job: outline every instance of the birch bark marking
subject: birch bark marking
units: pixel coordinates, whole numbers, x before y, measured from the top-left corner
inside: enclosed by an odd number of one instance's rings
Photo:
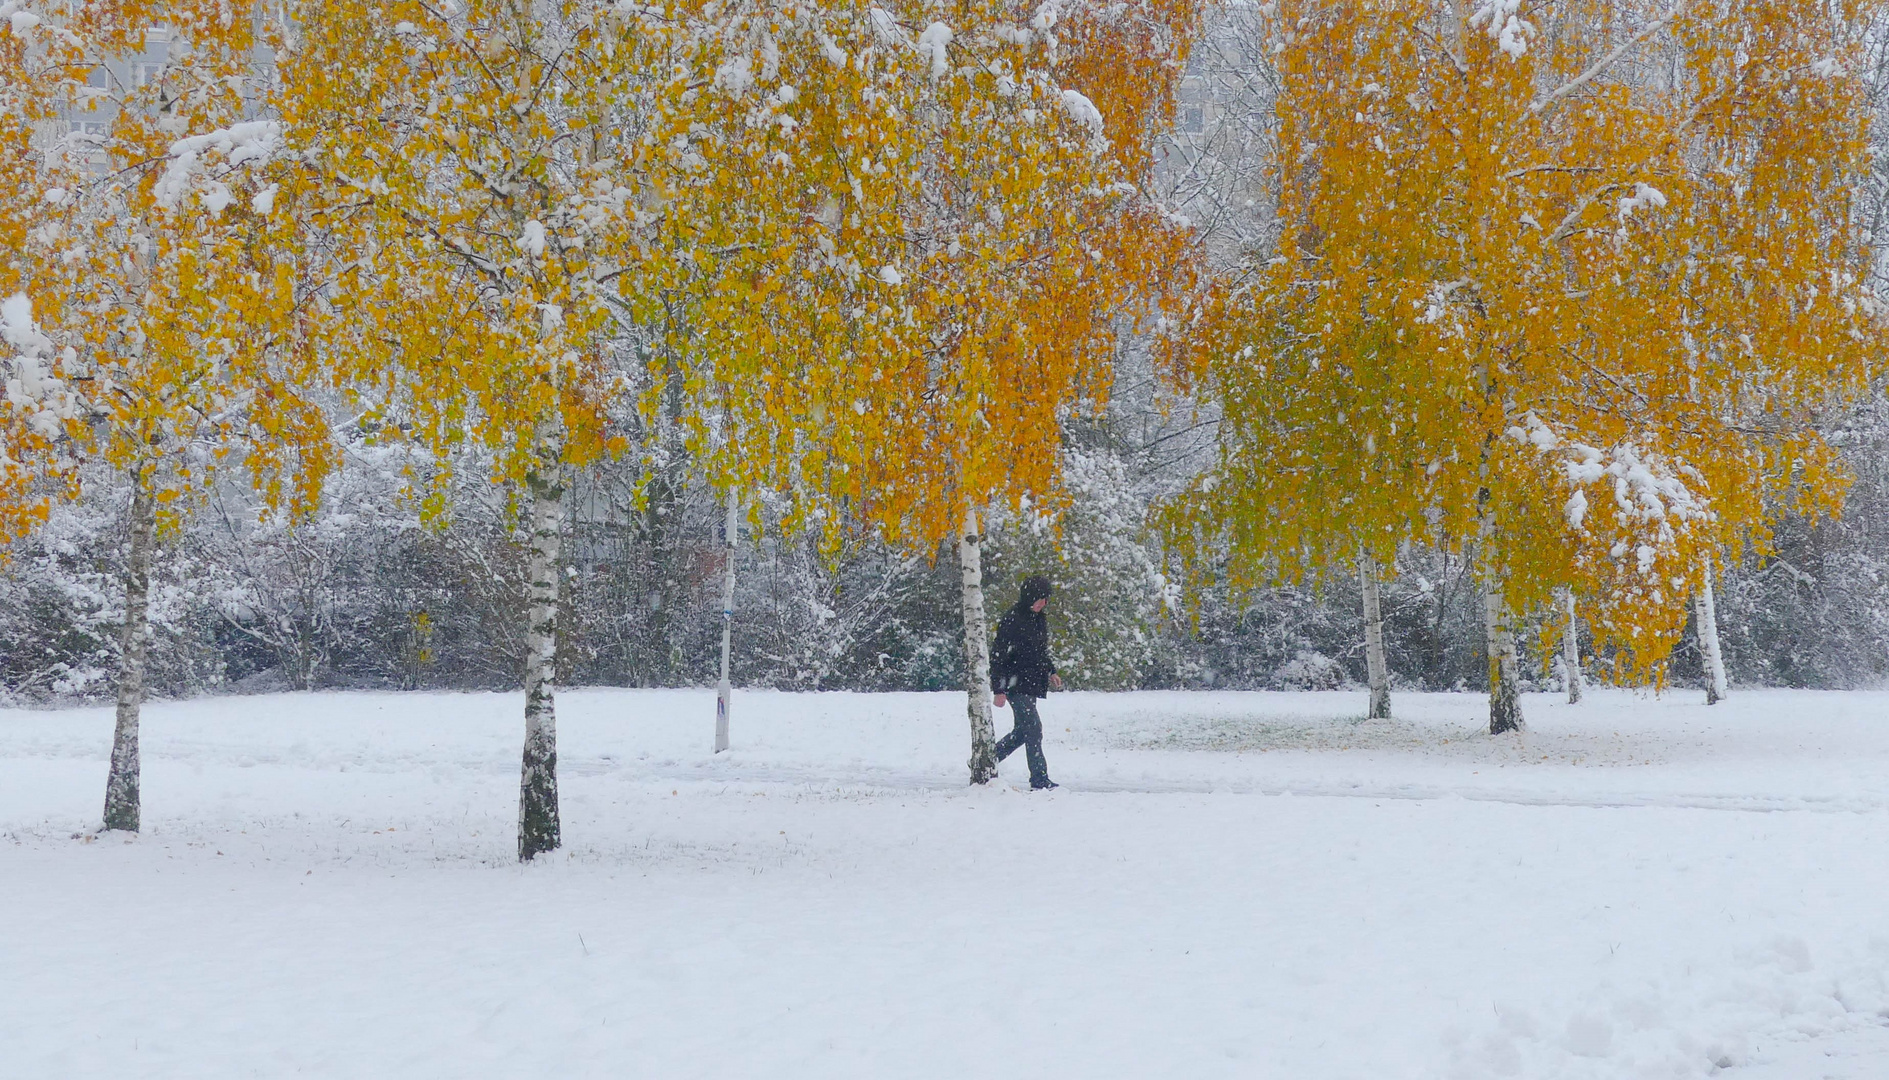
[[[1503,591],[1503,581],[1494,552],[1495,518],[1489,506],[1489,489],[1485,486],[1478,494],[1479,517],[1477,550],[1484,607],[1489,699],[1489,730],[1492,735],[1524,730],[1524,726],[1519,696],[1517,659],[1510,612]],[[1482,468],[1486,476],[1488,465],[1486,444]]]
[[[1518,667],[1510,614],[1502,592],[1501,581],[1491,575],[1483,584],[1489,673],[1489,696],[1490,734],[1501,734],[1524,729],[1518,686]]]
[[[117,690],[116,720],[107,781],[103,819],[103,829],[139,832],[141,811],[139,730],[148,646],[149,580],[155,536],[155,479],[140,468],[133,470],[133,493],[130,512],[130,540],[125,571],[125,609]]]
[[[964,676],[972,743],[969,763],[971,784],[984,784],[995,778],[997,771],[989,669],[989,646],[981,568],[981,541],[977,512],[973,507],[966,510],[966,519],[959,543],[961,574],[961,597],[965,653]]]
[[[1584,679],[1580,657],[1576,598],[1573,591],[1569,589],[1566,600],[1566,612],[1567,618],[1564,636],[1563,665],[1569,704],[1581,702],[1584,691]]]
[[[528,624],[525,672],[525,736],[522,758],[518,845],[521,862],[561,846],[561,836],[556,771],[555,671],[560,570],[560,549],[564,491],[559,440],[548,431],[540,431],[535,452],[536,460],[527,472],[526,483],[531,509],[528,563]]]
[[[1707,705],[1716,704],[1729,695],[1728,681],[1723,663],[1716,617],[1716,606],[1713,585],[1713,562],[1709,553],[1705,558],[1705,571],[1702,588],[1697,597],[1697,627],[1706,677]]]
[[[1391,719],[1391,705],[1387,661],[1384,646],[1380,588],[1375,560],[1369,554],[1360,554],[1359,571],[1362,596],[1368,681],[1370,693],[1368,719]]]
[[[1451,19],[1450,19],[1453,44],[1451,59],[1459,74],[1468,76],[1467,58],[1467,47],[1465,31],[1466,15],[1463,0],[1452,0]]]
[[[728,493],[724,528],[725,562],[722,598],[722,627],[720,669],[717,698],[714,752],[719,753],[729,749],[729,726],[732,691],[730,677],[732,618],[735,596],[738,531],[738,492],[732,486]]]

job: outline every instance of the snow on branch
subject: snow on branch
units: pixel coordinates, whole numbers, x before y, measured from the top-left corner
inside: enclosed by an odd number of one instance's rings
[[[1099,110],[1088,97],[1077,91],[1065,88],[1061,93],[1062,105],[1073,119],[1089,128],[1094,138],[1101,139],[1104,135],[1104,119]]]
[[[1663,15],[1649,22],[1638,34],[1623,42],[1578,75],[1529,106],[1530,114],[1539,114],[1576,92],[1601,74],[1647,39],[1658,33],[1686,13],[1690,5],[1690,0],[1681,0]]]
[[[1535,25],[1519,16],[1520,0],[1489,0],[1478,8],[1469,21],[1472,26],[1487,24],[1488,35],[1497,41],[1498,48],[1513,59],[1519,59],[1527,53],[1529,40],[1536,32]]]
[[[1617,534],[1607,553],[1617,561],[1633,553],[1640,574],[1651,574],[1659,557],[1675,548],[1679,530],[1713,520],[1707,501],[1686,485],[1685,475],[1698,476],[1694,470],[1668,462],[1664,457],[1626,442],[1606,450],[1561,437],[1531,410],[1520,424],[1507,429],[1508,436],[1555,460],[1572,491],[1564,507],[1567,524],[1578,533],[1587,533],[1591,510],[1589,488],[1601,488],[1601,498],[1611,495],[1611,518]]]
[[[930,53],[931,65],[931,74],[934,79],[941,77],[949,71],[949,65],[947,48],[953,38],[953,32],[950,27],[941,22],[932,22],[919,36],[916,43],[917,49]]]
[[[872,7],[867,13],[870,26],[876,39],[884,44],[910,46],[912,42],[899,25],[895,16],[879,7]]]
[[[16,294],[0,302],[0,337],[18,353],[5,364],[4,404],[26,415],[28,424],[41,436],[50,438],[56,435],[63,421],[77,416],[76,402],[68,392],[65,384],[48,365],[54,358],[54,343],[40,329],[33,318],[30,300],[23,294]]]
[[[170,148],[170,163],[155,185],[154,196],[161,206],[171,210],[192,190],[198,177],[208,171],[207,157],[218,154],[223,157],[226,174],[248,165],[266,164],[282,146],[281,124],[273,119],[239,123],[227,128],[178,140]],[[219,213],[232,199],[228,186],[212,178],[205,185],[199,197],[212,213]],[[259,195],[252,205],[260,213],[266,213],[273,203],[273,189]]]
[[[26,0],[7,0],[0,4],[0,20],[4,20],[14,36],[24,39],[27,33],[38,26],[43,22],[42,17],[28,10]]]
[[[32,317],[30,299],[23,294],[15,294],[0,303],[0,336],[26,356],[50,356],[53,349],[52,342],[38,328]]]
[[[1624,223],[1637,210],[1643,208],[1659,209],[1667,205],[1667,197],[1658,189],[1644,182],[1640,182],[1635,185],[1635,193],[1631,196],[1620,198],[1617,205],[1619,219]]]
[[[1826,57],[1814,61],[1810,66],[1810,72],[1815,78],[1827,80],[1846,78],[1848,73],[1842,62],[1834,57]]]
[[[950,71],[948,47],[954,38],[954,31],[945,23],[933,20],[915,39],[906,33],[893,15],[878,7],[869,9],[868,15],[874,36],[883,43],[909,49],[926,56],[930,60],[929,73],[933,79],[941,78]],[[834,46],[827,56],[837,65],[844,64],[844,54]],[[831,44],[823,37],[823,49]]]

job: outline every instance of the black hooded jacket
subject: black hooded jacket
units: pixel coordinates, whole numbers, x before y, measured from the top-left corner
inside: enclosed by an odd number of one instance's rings
[[[1026,580],[1017,603],[1004,614],[999,622],[991,658],[991,687],[994,692],[1043,698],[1049,691],[1049,676],[1056,671],[1049,654],[1046,614],[1030,610],[1037,600],[1049,598],[1050,588],[1047,578],[1033,577]]]

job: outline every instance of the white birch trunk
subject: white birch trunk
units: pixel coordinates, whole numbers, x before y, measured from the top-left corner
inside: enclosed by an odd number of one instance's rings
[[[551,431],[539,431],[533,466],[525,475],[530,505],[530,529],[527,574],[528,616],[525,674],[525,738],[522,755],[518,847],[521,862],[562,845],[556,770],[557,755],[554,705],[560,586],[560,554],[564,488],[559,441]]]
[[[1370,691],[1368,719],[1391,719],[1391,703],[1387,661],[1384,645],[1380,587],[1375,560],[1369,554],[1360,554],[1359,566],[1364,624],[1368,682]]]
[[[1569,704],[1580,703],[1584,692],[1584,678],[1580,655],[1576,601],[1575,593],[1570,588],[1566,598],[1566,625],[1564,635],[1563,665]]]
[[[149,581],[155,537],[154,477],[145,476],[141,469],[134,469],[129,544],[125,574],[125,607],[117,688],[116,719],[110,759],[103,817],[104,830],[140,831],[141,800],[140,795],[141,764],[139,742],[141,705],[145,690],[145,673],[148,645]]]
[[[964,676],[971,735],[970,779],[972,784],[985,784],[996,777],[997,769],[989,667],[989,646],[981,568],[981,539],[977,511],[968,508],[958,547],[961,571],[961,599],[965,653]]]
[[[1511,616],[1502,592],[1501,582],[1489,574],[1483,584],[1489,672],[1489,694],[1490,734],[1498,734],[1523,730],[1524,726],[1519,696],[1518,669]]]
[[[726,751],[730,745],[729,728],[732,692],[730,674],[732,634],[732,619],[735,597],[738,532],[738,493],[732,486],[728,493],[724,530],[725,562],[722,598],[722,633],[714,744],[714,753]]]
[[[1716,606],[1713,584],[1714,568],[1710,554],[1705,557],[1705,571],[1702,588],[1697,597],[1697,628],[1706,679],[1707,705],[1715,704],[1728,696],[1729,686],[1723,662],[1716,616]]]
[[[1452,0],[1451,19],[1451,30],[1453,42],[1453,50],[1452,61],[1459,71],[1466,74],[1467,51],[1466,40],[1466,12],[1463,0]]]

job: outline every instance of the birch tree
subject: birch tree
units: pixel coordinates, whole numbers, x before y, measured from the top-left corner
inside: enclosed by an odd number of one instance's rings
[[[265,168],[277,145],[277,125],[255,114],[268,92],[263,12],[222,3],[145,4],[70,1],[9,5],[8,91],[9,121],[31,127],[21,181],[0,194],[9,204],[4,219],[29,223],[16,272],[24,290],[16,309],[27,311],[44,334],[43,365],[8,385],[9,406],[48,438],[56,416],[59,442],[71,452],[102,460],[124,476],[130,489],[116,720],[103,826],[136,832],[140,823],[138,732],[144,685],[150,566],[157,538],[173,529],[215,471],[232,457],[247,464],[268,505],[294,516],[310,508],[335,455],[320,411],[302,391],[313,375],[305,322],[312,287],[293,237],[274,220],[277,189]]]
[[[725,39],[716,83],[743,121],[769,133],[731,161],[752,197],[735,199],[727,216],[780,222],[747,248],[776,253],[726,302],[742,304],[741,317],[717,318],[711,302],[700,325],[712,383],[733,409],[726,459],[744,483],[791,494],[801,527],[833,527],[848,513],[910,550],[958,549],[973,783],[995,776],[980,547],[989,505],[1026,498],[1054,501],[1061,419],[1079,402],[1102,403],[1118,335],[1154,312],[1162,281],[1185,269],[1184,238],[1133,185],[1185,54],[1191,8],[1147,5],[1062,9],[1048,3],[1021,21],[1004,5],[965,4],[947,14],[912,4],[757,10]]]
[[[407,439],[438,453],[474,444],[494,462],[491,480],[512,490],[528,571],[523,667],[525,732],[521,763],[518,853],[523,861],[561,846],[554,714],[567,473],[619,447],[606,422],[623,381],[611,343],[621,322],[636,320],[644,279],[660,278],[667,248],[658,238],[670,169],[690,163],[689,127],[660,131],[657,124],[690,89],[690,68],[678,46],[679,10],[581,1],[539,4],[478,0],[458,5],[337,3],[306,8],[285,72],[292,91],[284,108],[289,140],[321,192],[328,226],[347,238],[356,256],[338,291],[351,327],[333,346],[342,371],[369,407],[366,420],[386,437]],[[424,511],[437,521],[447,510],[436,488]]]
[[[1199,554],[1203,538],[1228,542],[1239,582],[1324,574],[1362,550],[1381,561],[1408,539],[1474,553],[1485,598],[1492,733],[1519,729],[1515,623],[1569,585],[1589,601],[1596,641],[1616,652],[1620,675],[1658,680],[1708,551],[1761,540],[1782,505],[1828,506],[1842,484],[1814,422],[1819,409],[1864,392],[1881,332],[1845,208],[1865,126],[1845,64],[1869,15],[1864,6],[1506,1],[1470,9],[1459,3],[1279,4],[1270,25],[1279,71],[1277,162],[1281,231],[1277,253],[1229,294],[1204,372],[1225,405],[1220,464],[1179,503],[1184,553]],[[1763,299],[1794,313],[1759,332]]]

